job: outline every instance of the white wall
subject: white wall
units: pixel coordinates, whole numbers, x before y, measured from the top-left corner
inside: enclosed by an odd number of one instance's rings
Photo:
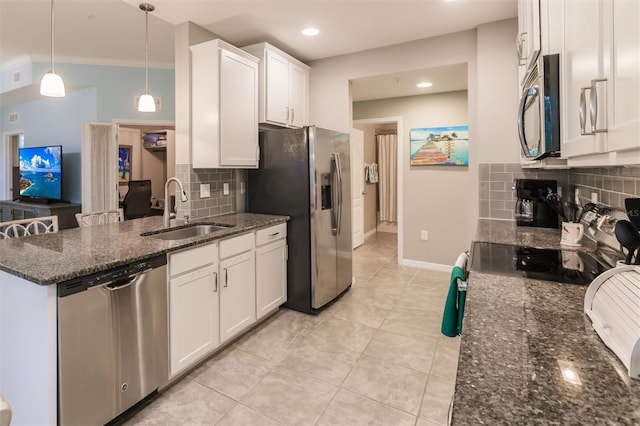
[[[517,97],[517,67],[514,48],[517,24],[515,19],[483,25],[478,29],[325,59],[311,62],[310,87],[310,120],[312,124],[345,132],[351,128],[352,120],[349,80],[359,78],[404,71],[454,64],[468,63],[468,117],[470,144],[470,164],[468,170],[468,186],[460,189],[469,197],[468,208],[457,227],[451,231],[457,242],[444,243],[453,253],[463,241],[466,249],[474,236],[478,215],[478,163],[483,162],[515,162],[513,151],[517,136],[514,125]],[[411,229],[403,229],[403,259],[398,260],[405,264],[407,259],[423,262],[452,264],[455,258],[428,257],[421,251],[410,247],[416,231]],[[416,194],[427,182],[420,180],[416,182],[402,182],[404,197],[402,222],[407,222],[409,211],[419,211],[419,204],[411,194]],[[404,125],[406,135],[403,139],[407,145],[403,152],[408,152],[408,125]],[[479,120],[488,120],[482,134],[477,133],[481,127]],[[503,133],[496,142],[494,133]],[[433,203],[443,202],[443,199],[435,199]],[[479,91],[480,86],[489,90]],[[403,162],[408,162],[408,158],[402,158]],[[490,121],[485,115],[490,113]]]
[[[471,180],[469,166],[410,166],[408,159],[409,153],[408,145],[410,128],[417,128],[462,125],[468,124],[468,103],[466,90],[432,95],[415,96],[353,103],[353,116],[354,120],[393,116],[402,117],[405,146],[402,155],[408,160],[404,161],[401,174],[405,189],[404,193],[403,230],[404,257],[409,260],[446,265],[452,263],[459,253],[469,248],[469,234],[474,229],[465,229],[468,219],[468,212],[471,207]],[[420,235],[422,230],[429,231],[429,241],[421,240]]]
[[[477,71],[478,105],[477,112],[478,116],[476,137],[483,148],[478,151],[478,163],[518,163],[520,154],[517,136],[517,127],[516,120],[519,96],[517,67],[518,63],[514,50],[514,38],[517,31],[517,21],[513,19],[485,25],[478,26],[478,62]]]

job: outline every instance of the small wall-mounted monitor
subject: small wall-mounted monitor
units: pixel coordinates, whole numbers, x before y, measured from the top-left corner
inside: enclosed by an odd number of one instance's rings
[[[53,146],[19,148],[19,168],[20,172],[19,185],[19,190],[20,200],[49,203],[58,201],[62,201],[62,148],[59,144]]]

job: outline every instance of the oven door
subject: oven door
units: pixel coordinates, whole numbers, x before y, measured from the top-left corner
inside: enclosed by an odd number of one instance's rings
[[[536,66],[531,71],[524,89],[521,96],[518,112],[518,131],[523,157],[527,159],[534,159],[543,154],[544,148],[542,134],[542,118],[541,114],[542,108],[541,103],[543,98],[543,94],[539,84],[540,79],[538,75],[538,70]]]

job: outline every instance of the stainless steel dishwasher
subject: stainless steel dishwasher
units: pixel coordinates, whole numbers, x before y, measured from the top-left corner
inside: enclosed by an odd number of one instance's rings
[[[58,416],[60,425],[103,425],[116,417],[168,381],[168,341],[166,255],[137,262],[58,285]]]

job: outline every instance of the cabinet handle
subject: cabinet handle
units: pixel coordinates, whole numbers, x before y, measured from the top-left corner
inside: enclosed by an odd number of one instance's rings
[[[269,238],[272,238],[280,234],[279,232],[274,232],[276,233],[269,234]]]
[[[284,121],[289,122],[289,107],[285,107],[286,111],[286,120]]]
[[[586,131],[586,120],[587,116],[586,111],[587,105],[585,92],[588,90],[591,90],[591,87],[583,87],[579,90],[581,91],[580,96],[579,114],[580,118],[580,131],[581,135],[592,135],[595,133]]]
[[[526,32],[522,32],[524,33],[520,33],[517,39],[516,44],[517,54],[520,65],[524,65],[523,62],[526,58],[524,55],[524,48]]]
[[[605,78],[591,80],[590,105],[591,103],[591,130],[592,134],[599,133],[605,133],[609,130],[606,127],[601,129],[597,129],[598,107],[597,84],[599,82],[605,82],[608,80]]]
[[[218,292],[218,273],[216,272],[214,272],[215,277],[214,284],[214,293]]]
[[[293,108],[291,108],[291,123],[293,123],[295,119],[294,116],[295,118],[295,109]]]
[[[224,287],[227,288],[228,280],[228,272],[227,268],[224,268]]]

